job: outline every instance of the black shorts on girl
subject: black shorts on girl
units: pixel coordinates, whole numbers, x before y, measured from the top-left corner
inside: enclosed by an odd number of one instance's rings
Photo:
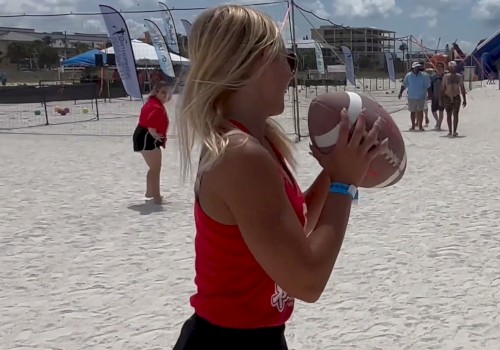
[[[133,146],[134,152],[139,152],[144,151],[153,150],[162,146],[162,141],[157,139],[153,136],[151,134],[148,129],[140,126],[137,126],[134,132],[133,137]]]
[[[237,329],[221,327],[212,324],[207,321],[194,313],[184,324],[177,342],[172,350],[206,350],[210,349],[225,350],[288,350],[287,344],[284,336],[285,326],[272,327],[253,329]]]

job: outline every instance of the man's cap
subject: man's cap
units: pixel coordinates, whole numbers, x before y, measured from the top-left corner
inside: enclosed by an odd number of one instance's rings
[[[422,67],[421,63],[419,62],[414,62],[412,65],[412,69],[418,68]]]

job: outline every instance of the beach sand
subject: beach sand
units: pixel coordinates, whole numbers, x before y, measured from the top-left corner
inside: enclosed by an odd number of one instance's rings
[[[0,349],[36,349],[171,349],[186,318],[193,314],[188,299],[194,291],[192,184],[180,182],[177,138],[174,127],[164,156],[163,191],[168,203],[160,208],[143,199],[146,169],[141,156],[132,152],[131,135],[140,103],[115,101],[102,107],[101,121],[17,128],[0,125],[0,204]],[[500,192],[500,127],[497,103],[500,93],[495,86],[473,89],[469,94],[469,106],[461,112],[460,138],[448,139],[445,132],[403,133],[408,151],[408,169],[402,181],[393,187],[379,190],[362,190],[360,204],[354,207],[344,244],[332,277],[321,299],[315,304],[296,303],[296,311],[286,330],[290,349],[324,350],[331,349],[498,349],[500,342],[500,205],[497,197]],[[319,170],[318,164],[308,155],[308,142],[306,138],[297,144],[298,177],[305,190]],[[407,130],[409,123],[408,111],[392,114],[402,130]],[[396,100],[397,92],[392,98],[386,97],[385,107],[404,108],[404,101]],[[288,132],[293,132],[288,102],[287,115],[278,118]],[[307,100],[302,96],[301,108],[307,111]],[[175,110],[170,106],[171,117],[175,120]]]

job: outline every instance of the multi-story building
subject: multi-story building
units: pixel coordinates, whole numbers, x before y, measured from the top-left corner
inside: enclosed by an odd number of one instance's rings
[[[395,32],[386,30],[366,27],[348,28],[330,25],[311,29],[311,38],[319,42],[326,42],[340,50],[341,46],[345,46],[349,48],[353,54],[354,62],[357,67],[362,68],[383,68],[385,64],[385,52],[396,52]],[[342,53],[339,51],[340,58]]]
[[[90,49],[95,48],[102,48],[109,41],[108,34],[91,34],[77,33],[55,32],[36,32],[35,29],[25,28],[0,27],[0,58],[5,57],[7,54],[8,46],[14,42],[25,42],[23,43],[33,42],[39,40],[44,42],[57,49],[60,56],[65,57],[69,57],[75,55],[82,47]]]

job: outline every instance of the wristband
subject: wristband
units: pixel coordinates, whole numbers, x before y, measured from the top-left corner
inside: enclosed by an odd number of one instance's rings
[[[344,195],[351,196],[353,200],[358,200],[359,194],[359,192],[356,186],[352,185],[348,185],[341,183],[337,182],[333,182],[330,187],[330,192],[333,193],[342,194]]]

